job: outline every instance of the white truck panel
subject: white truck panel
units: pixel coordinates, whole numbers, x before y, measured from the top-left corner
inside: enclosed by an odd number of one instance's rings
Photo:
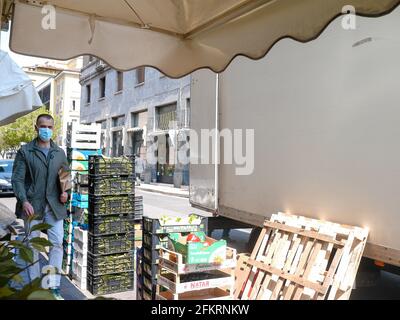
[[[343,30],[340,17],[334,21],[317,40],[304,44],[286,38],[279,42],[263,60],[255,61],[238,57],[220,77],[220,127],[234,129],[255,129],[255,169],[253,174],[248,176],[235,175],[235,165],[219,165],[219,213],[244,221],[255,222],[259,216],[259,221],[279,211],[289,212],[332,221],[370,228],[369,242],[391,248],[400,249],[400,64],[400,7],[388,15],[378,18],[367,18],[357,17],[357,30]],[[207,123],[210,127],[214,122],[211,117],[195,121],[199,112],[213,109],[212,92],[208,91],[212,77],[195,77],[199,81],[192,86],[193,129],[198,130]],[[195,199],[197,190],[201,190],[199,180],[203,173],[192,165],[191,172],[191,197]]]
[[[208,70],[201,70],[194,73],[192,77],[191,92],[191,105],[196,104],[191,109],[191,126],[194,130],[199,138],[198,140],[199,144],[194,145],[195,139],[191,133],[190,168],[190,202],[195,205],[211,210],[215,210],[215,165],[211,163],[207,164],[200,164],[207,162],[202,160],[200,144],[200,139],[201,129],[207,129],[211,130],[215,128],[215,118],[216,114],[215,109],[216,81],[216,77],[214,73]],[[193,163],[199,163],[194,166]]]

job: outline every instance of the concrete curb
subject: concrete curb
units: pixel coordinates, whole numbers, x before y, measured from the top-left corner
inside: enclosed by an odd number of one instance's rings
[[[156,193],[173,196],[184,198],[189,198],[189,194],[183,194],[171,192],[165,191],[149,188],[144,187],[144,188],[140,186],[135,186],[136,189],[148,192]]]

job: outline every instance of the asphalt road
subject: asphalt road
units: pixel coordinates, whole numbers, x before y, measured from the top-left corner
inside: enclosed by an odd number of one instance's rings
[[[197,209],[191,207],[189,203],[188,199],[184,198],[142,191],[137,190],[137,194],[143,196],[144,210],[144,215],[156,218],[165,215],[176,215],[181,216],[194,213],[206,216],[211,216],[207,212]],[[400,300],[400,276],[385,272],[381,272],[380,277],[376,284],[365,287],[357,287],[352,293],[351,299],[357,299],[361,300],[368,299],[393,299]],[[230,239],[228,245],[238,250],[238,252],[243,252],[249,236],[249,230],[233,230],[230,235]],[[82,294],[71,284],[66,282],[62,291],[64,296],[69,299],[82,299]],[[1,196],[0,201],[12,210],[14,210],[16,201],[14,197],[7,197]],[[114,295],[112,297],[123,299],[128,299],[132,297],[123,293]],[[218,239],[222,237],[222,231],[217,230],[213,232],[212,237]]]

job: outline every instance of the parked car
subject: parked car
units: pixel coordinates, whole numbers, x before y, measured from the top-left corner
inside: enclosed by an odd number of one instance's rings
[[[13,193],[13,189],[11,183],[11,179],[14,160],[0,160],[0,194],[11,194]]]

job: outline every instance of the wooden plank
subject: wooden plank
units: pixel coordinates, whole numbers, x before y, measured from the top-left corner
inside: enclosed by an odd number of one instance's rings
[[[271,240],[271,245],[268,250],[267,255],[262,254],[258,260],[261,261],[266,264],[270,264],[272,259],[272,256],[275,252],[280,242],[281,234],[278,229],[275,233],[275,235]],[[265,274],[264,270],[259,270],[256,281],[255,282],[252,290],[249,297],[250,300],[254,300],[257,299],[262,282],[269,281],[269,276]],[[266,277],[266,279],[263,278]]]
[[[284,272],[280,269],[274,268],[274,267],[263,264],[262,262],[249,259],[248,263],[251,265],[255,266],[259,269],[263,270],[272,274],[278,275],[278,276],[290,281],[294,283],[302,286],[306,286],[311,288],[318,292],[325,293],[326,291],[322,286],[322,285],[314,283],[305,279],[300,276],[287,273]]]
[[[257,271],[255,267],[249,266],[249,267],[245,269],[248,274],[248,276],[244,284],[244,288],[242,289],[243,293],[242,294],[242,299],[247,301],[249,293],[251,291],[253,283],[257,277]],[[250,258],[255,258],[259,256],[261,251],[263,251],[267,244],[269,236],[268,235],[273,231],[269,230],[267,234],[267,229],[264,228],[261,233],[257,241],[257,243],[252,253]]]
[[[342,281],[339,288],[344,293],[336,298],[340,300],[345,299],[349,299],[353,286],[356,276],[359,265],[361,261],[363,251],[365,250],[366,241],[360,241],[359,239],[355,239],[355,244],[351,251],[352,253],[351,259],[343,280]]]
[[[287,261],[287,257],[292,244],[293,240],[298,235],[291,233],[285,233],[285,236],[281,239],[281,243],[277,253],[274,257],[271,263],[272,267],[283,270],[285,266],[285,261]],[[260,299],[266,299],[270,300],[273,292],[278,284],[280,277],[273,274],[269,279],[268,283],[265,283],[262,288],[262,296],[260,296]]]
[[[291,237],[290,241],[290,245],[284,266],[283,265],[282,271],[287,273],[289,271],[295,257],[295,255],[301,240],[297,235],[298,234],[293,234]],[[274,289],[271,293],[270,300],[274,300],[278,299],[280,292],[285,281],[284,278],[279,277],[277,281]]]
[[[359,227],[342,224],[324,221],[319,220],[311,218],[301,216],[297,216],[285,213],[280,212],[276,215],[282,220],[297,220],[302,222],[303,226],[318,226],[316,227],[323,226],[329,224],[331,229],[334,229],[336,233],[341,234],[348,236],[352,232],[355,236],[355,237],[361,240],[365,237],[365,229]]]
[[[307,242],[304,248],[301,252],[299,264],[295,267],[296,272],[295,270],[294,274],[299,277],[303,272],[303,269],[305,264],[307,260],[314,242],[314,240],[312,240],[306,237],[306,242]],[[290,282],[284,296],[284,300],[290,300],[292,296],[295,289],[295,284],[291,283]]]
[[[310,274],[308,279],[314,282],[318,282],[319,279],[322,283],[323,276],[333,245],[332,243],[326,243],[324,242],[320,251],[317,255],[315,263],[316,265],[311,267]],[[298,226],[310,228],[313,228],[319,232],[326,226],[326,223],[312,219],[308,219],[303,217],[298,217],[297,222]],[[305,296],[309,296],[311,298],[315,296],[315,294],[318,296],[322,296],[318,292],[317,295],[314,290],[308,288],[304,288],[304,292]],[[326,228],[323,233],[334,238],[335,237],[335,233]],[[288,286],[284,290],[283,296],[286,293]]]
[[[256,245],[254,249],[250,258],[253,259],[261,259],[259,258],[263,256],[264,251],[267,246],[269,237],[274,235],[273,234],[273,230],[264,228],[263,229],[259,237]],[[242,296],[242,300],[248,300],[248,296],[250,291],[251,291],[253,283],[257,277],[257,269],[253,267],[249,267],[248,271],[249,275],[247,280],[244,284],[244,287]]]
[[[239,297],[244,283],[247,279],[248,274],[246,271],[248,268],[247,262],[250,257],[248,255],[244,254],[240,254],[238,255],[237,266],[235,272],[235,280],[234,297],[236,301]]]
[[[340,241],[338,241],[332,237],[318,233],[319,232],[305,230],[301,228],[298,228],[285,225],[278,223],[268,221],[264,221],[264,226],[281,230],[288,232],[296,233],[310,238],[327,242],[330,242],[338,246],[343,246],[343,243]]]
[[[319,252],[315,262],[315,266],[312,269],[308,278],[310,281],[322,284],[327,274],[327,269],[329,260],[331,256],[334,245],[332,243],[324,242]],[[320,226],[319,231],[321,233],[336,238],[336,234],[334,229],[330,223],[325,223]],[[310,297],[312,299],[318,299],[318,297],[324,297],[325,295],[320,294],[309,288],[305,288],[303,294]]]
[[[342,256],[339,262],[337,270],[335,274],[334,275],[333,280],[330,291],[328,296],[328,300],[335,300],[335,298],[340,282],[343,277],[344,273],[346,270],[346,263],[347,265],[350,259],[350,251],[353,243],[354,237],[354,235],[350,233],[349,237],[343,249]]]
[[[380,245],[374,244],[368,242],[365,247],[364,251],[363,256],[371,259],[381,261],[388,264],[400,267],[400,250]]]
[[[304,279],[308,281],[309,276],[320,251],[322,247],[322,243],[319,241],[315,241],[317,242],[314,242],[312,250],[310,259],[307,259],[306,266],[304,273],[302,276],[303,278]],[[293,299],[295,300],[299,300],[303,294],[304,288],[300,288],[298,285],[294,293]]]
[[[291,274],[295,274],[301,258],[302,252],[303,252],[306,245],[309,240],[308,238],[299,236],[300,241],[301,241],[295,253],[295,256],[292,265],[290,266],[289,273]],[[288,294],[290,297],[290,293],[288,293],[288,290],[292,288],[293,286],[294,285],[289,282],[291,281],[286,281],[284,284],[284,288],[283,288],[281,296],[283,300]]]

